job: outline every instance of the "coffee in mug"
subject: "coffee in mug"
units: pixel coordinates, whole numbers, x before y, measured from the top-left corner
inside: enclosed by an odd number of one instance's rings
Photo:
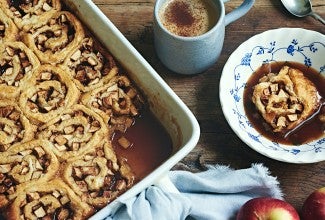
[[[209,31],[216,23],[219,16],[215,7],[210,1],[204,0],[172,0],[167,2],[160,8],[159,15],[161,22],[167,30],[176,35],[186,37],[191,37],[201,35]]]
[[[225,27],[232,22],[238,19],[247,13],[253,5],[255,0],[242,0],[240,6],[226,14],[223,0],[156,0],[154,11],[154,42],[157,55],[163,64],[168,68],[174,72],[182,74],[194,74],[203,72],[213,65],[217,60],[223,47],[225,32]]]

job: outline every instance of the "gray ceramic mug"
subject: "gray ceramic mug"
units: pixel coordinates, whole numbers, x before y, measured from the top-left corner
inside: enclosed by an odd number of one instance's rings
[[[222,0],[210,0],[214,7],[215,12],[219,14],[219,18],[211,29],[205,33],[201,35],[190,37],[179,36],[168,31],[162,23],[159,16],[159,12],[168,0],[157,0],[154,9],[154,39],[156,52],[160,60],[166,67],[174,72],[182,74],[195,74],[200,73],[206,70],[216,62],[220,55],[223,45],[225,33],[225,26],[236,20],[246,14],[253,5],[255,0],[244,0],[240,6],[229,13],[225,15],[225,8]]]

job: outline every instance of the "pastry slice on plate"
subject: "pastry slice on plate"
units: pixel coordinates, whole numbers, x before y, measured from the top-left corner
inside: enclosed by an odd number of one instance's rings
[[[314,114],[319,108],[321,104],[319,95],[316,87],[300,70],[286,66],[285,66],[277,73],[271,73],[261,78],[259,83],[255,86],[252,99],[253,102],[267,123],[271,125],[274,132],[278,132],[285,133],[294,129]]]

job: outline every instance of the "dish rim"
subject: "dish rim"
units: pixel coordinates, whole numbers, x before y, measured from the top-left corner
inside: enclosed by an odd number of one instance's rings
[[[236,48],[229,57],[223,68],[223,69],[219,84],[219,97],[223,113],[227,122],[236,135],[249,147],[259,153],[269,158],[283,162],[300,164],[305,163],[316,163],[325,160],[325,153],[316,155],[316,157],[311,158],[309,154],[308,155],[299,150],[299,146],[279,144],[272,141],[263,136],[252,127],[251,128],[255,133],[262,140],[268,144],[272,143],[267,150],[265,146],[257,146],[259,145],[256,141],[252,141],[253,137],[249,137],[241,131],[241,128],[231,123],[231,109],[229,106],[229,91],[230,86],[225,83],[226,79],[229,79],[229,70],[233,70],[234,64],[238,65],[243,62],[244,54],[242,53],[249,51],[253,45],[261,44],[275,41],[273,37],[277,36],[276,40],[280,40],[277,35],[288,37],[288,35],[298,33],[303,33],[308,37],[317,38],[314,36],[317,36],[324,47],[325,52],[325,35],[316,31],[299,28],[278,28],[265,31],[257,34],[247,39]],[[321,137],[320,139],[312,141],[308,144],[319,141],[321,144],[325,145],[325,137]],[[317,150],[325,152],[325,147],[321,146],[313,150],[317,151]],[[321,74],[325,76],[325,62],[322,70]],[[277,154],[279,150],[286,152],[280,156]],[[240,100],[238,105],[242,106],[242,94]],[[297,36],[297,39],[302,39],[301,36]],[[307,146],[306,145],[300,145],[301,148]],[[252,74],[247,73],[248,77]],[[242,116],[246,117],[244,112]],[[260,63],[259,67],[263,63]],[[285,61],[283,60],[278,60],[279,61]],[[243,92],[239,93],[243,94]]]

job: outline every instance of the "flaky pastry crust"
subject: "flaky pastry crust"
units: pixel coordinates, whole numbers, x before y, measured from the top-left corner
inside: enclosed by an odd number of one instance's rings
[[[40,66],[40,62],[35,55],[24,43],[20,42],[12,42],[6,41],[0,45],[0,98],[10,99],[14,99],[18,97],[20,93],[25,87],[28,81],[31,77],[33,72]]]
[[[91,37],[86,37],[82,42],[76,49],[70,51],[61,67],[69,72],[74,81],[79,89],[84,92],[88,92],[92,90],[103,86],[113,78],[118,72],[118,68],[111,54],[102,52],[99,50],[98,46]]]
[[[0,153],[0,190],[0,203],[4,206],[10,203],[13,199],[17,197],[19,187],[26,188],[26,184],[45,184],[49,180],[53,178],[58,170],[59,164],[57,158],[49,147],[48,141],[44,140],[36,140],[15,145],[5,152]]]
[[[69,12],[65,11],[61,11],[55,13],[52,18],[48,20],[46,24],[37,28],[31,29],[22,36],[23,40],[33,51],[37,56],[42,63],[54,64],[63,62],[65,58],[72,51],[80,44],[84,37],[84,31],[82,25],[78,19],[74,15]]]
[[[37,135],[38,138],[49,140],[51,143],[53,152],[62,160],[66,160],[79,155],[91,148],[99,142],[109,137],[110,133],[107,126],[99,115],[82,105],[77,104],[72,106],[64,111],[58,116],[47,123],[40,127],[39,132]]]
[[[88,205],[84,202],[77,196],[73,192],[65,183],[60,180],[54,180],[41,184],[30,184],[26,187],[24,189],[20,189],[17,197],[14,202],[10,205],[6,214],[8,220],[14,220],[21,219],[25,220],[34,219],[70,219],[75,220],[86,219],[94,212],[93,208]]]
[[[125,191],[133,184],[134,176],[132,172],[124,173],[121,172],[122,169],[130,169],[127,164],[123,164],[119,165],[113,149],[108,141],[103,141],[89,151],[81,156],[70,159],[64,170],[64,179],[73,190],[78,195],[82,198],[82,200],[97,208],[101,208],[114,199],[123,192]]]
[[[21,110],[16,103],[16,102],[8,100],[2,100],[0,103],[0,152],[6,151],[12,146],[16,144],[23,143],[31,140],[34,138],[34,134],[36,130],[36,126],[30,123],[30,122],[23,114]]]
[[[284,66],[279,73],[271,73],[261,79],[259,84],[256,85],[254,89],[252,100],[263,117],[272,127],[274,132],[287,132],[297,127],[297,126],[316,112],[320,105],[320,97],[314,84],[307,78],[303,74],[300,70]]]
[[[13,20],[19,29],[28,30],[34,27],[34,28],[44,24],[52,17],[52,15],[61,9],[61,5],[60,0],[32,0],[34,1],[26,0],[19,0],[21,1],[16,0],[12,1],[6,0],[0,0],[0,6],[3,11]]]
[[[71,106],[76,103],[79,98],[80,93],[70,77],[60,68],[52,65],[44,64],[34,72],[33,76],[30,79],[27,84],[28,84],[27,88],[21,93],[19,100],[19,104],[25,115],[36,124],[40,124],[45,123],[54,118],[58,116],[67,108]]]
[[[16,41],[18,37],[18,29],[14,23],[0,8],[0,43],[4,42],[5,41]]]

